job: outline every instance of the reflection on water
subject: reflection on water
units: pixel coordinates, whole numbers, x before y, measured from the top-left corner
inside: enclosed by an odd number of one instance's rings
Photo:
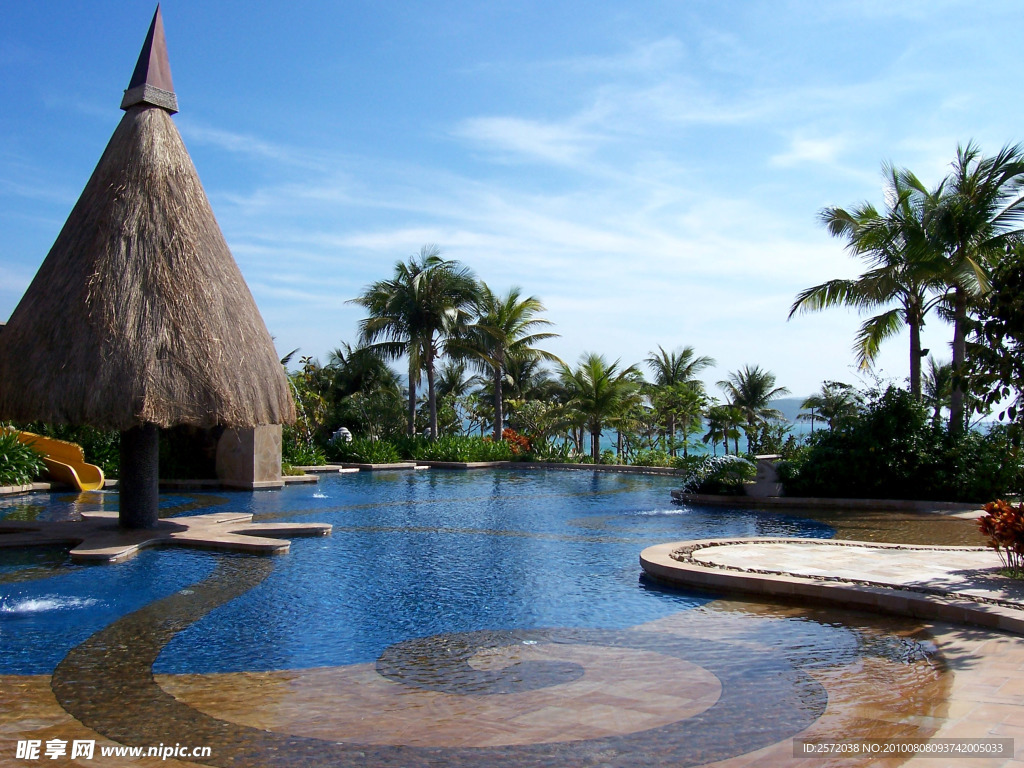
[[[939,514],[873,511],[829,510],[801,510],[790,513],[794,518],[815,520],[835,529],[835,538],[862,541],[925,545],[956,546],[985,546],[985,538],[980,534],[975,520]]]

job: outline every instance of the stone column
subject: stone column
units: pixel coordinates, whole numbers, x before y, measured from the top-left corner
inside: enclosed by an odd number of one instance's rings
[[[775,464],[781,457],[777,455],[760,455],[755,457],[757,474],[754,484],[746,486],[746,495],[753,497],[777,497],[782,495],[783,488],[779,480]]]
[[[218,442],[216,459],[217,477],[225,487],[249,490],[282,488],[284,484],[281,475],[282,427],[278,424],[244,428],[225,429]]]
[[[119,526],[128,529],[153,529],[158,523],[159,487],[159,430],[155,424],[146,423],[121,433],[120,447],[119,496]]]

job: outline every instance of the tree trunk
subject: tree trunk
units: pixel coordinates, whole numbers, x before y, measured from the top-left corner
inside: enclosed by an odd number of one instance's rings
[[[674,413],[670,413],[668,423],[669,451],[669,455],[674,458],[676,454],[675,431],[676,433],[676,419]]]
[[[434,375],[434,359],[432,354],[428,353],[426,364],[426,368],[428,388],[429,421],[430,427],[430,440],[436,440],[438,436],[438,429],[437,408]]]
[[[958,286],[954,290],[954,323],[953,356],[952,364],[954,377],[950,405],[950,433],[955,436],[961,435],[964,431],[966,421],[965,414],[965,397],[959,378],[966,358],[967,293],[962,287]]]
[[[919,319],[907,316],[910,334],[910,385],[912,397],[918,402],[922,401],[921,346],[921,323]]]
[[[408,425],[407,432],[410,437],[415,435],[416,398],[416,381],[415,377],[418,371],[414,370],[413,366],[410,362],[409,377],[409,384],[408,388],[409,394],[408,419]]]
[[[594,464],[598,464],[600,457],[600,443],[601,431],[599,427],[597,430],[591,430],[591,451]]]
[[[495,372],[494,381],[494,410],[493,433],[493,440],[496,442],[502,439],[504,419],[503,406],[503,372],[500,365]]]
[[[159,483],[159,430],[155,424],[146,423],[121,433],[120,447],[119,496],[119,527],[128,529],[152,529],[158,526]]]

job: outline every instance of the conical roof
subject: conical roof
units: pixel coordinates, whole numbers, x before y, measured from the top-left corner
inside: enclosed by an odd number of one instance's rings
[[[239,427],[293,421],[294,407],[285,375],[261,316],[228,247],[168,107],[142,100],[129,106],[56,241],[0,336],[0,418],[79,424],[123,430],[148,422],[164,427],[179,425]],[[158,11],[142,54],[159,48],[167,58]]]

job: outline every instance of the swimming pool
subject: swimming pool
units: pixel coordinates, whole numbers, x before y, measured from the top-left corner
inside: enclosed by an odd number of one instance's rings
[[[356,761],[372,747],[376,764],[642,764],[652,755],[686,766],[762,749],[808,728],[837,733],[855,721],[874,733],[893,728],[893,720],[825,705],[902,690],[888,705],[907,715],[900,732],[921,735],[946,679],[940,656],[914,624],[743,602],[659,587],[641,579],[637,554],[652,543],[707,537],[774,536],[831,537],[826,523],[754,511],[686,508],[668,501],[674,478],[582,472],[500,470],[483,472],[395,472],[324,476],[318,486],[293,486],[278,492],[162,495],[163,515],[245,510],[258,519],[332,523],[331,537],[293,540],[289,555],[273,558],[171,549],[147,551],[119,566],[72,566],[54,550],[0,554],[0,676],[47,676],[62,708],[97,732],[124,744],[204,734],[222,744],[222,764],[247,764],[244,756],[261,755],[254,764],[301,764],[313,751],[331,764]],[[70,519],[83,510],[116,508],[116,493],[2,501],[0,515],[25,519]]]

